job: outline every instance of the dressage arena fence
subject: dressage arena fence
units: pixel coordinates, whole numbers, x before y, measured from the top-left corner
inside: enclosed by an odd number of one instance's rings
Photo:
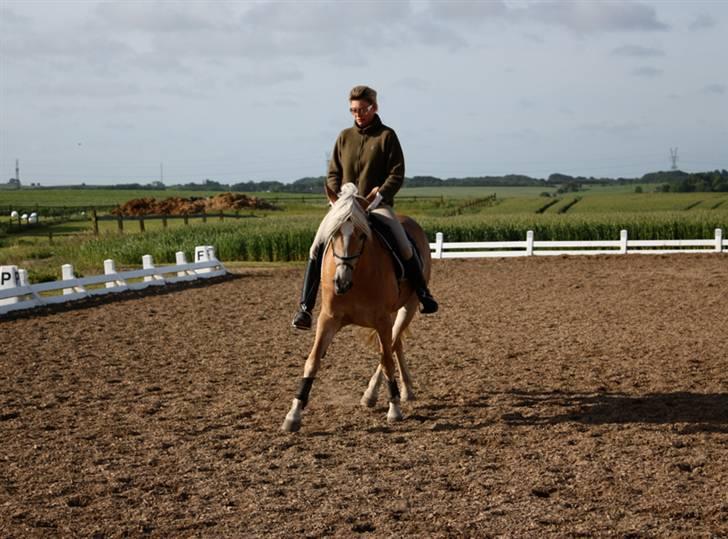
[[[104,275],[76,278],[71,264],[62,265],[62,280],[29,285],[27,271],[13,266],[0,266],[0,316],[12,311],[65,302],[110,293],[141,289],[184,281],[217,277],[227,274],[225,267],[216,257],[213,245],[195,247],[195,262],[187,263],[184,252],[176,252],[176,265],[155,267],[151,255],[144,255],[142,259],[143,269],[116,273],[114,260],[104,260]],[[717,228],[713,239],[669,240],[629,240],[627,230],[621,230],[620,240],[586,241],[535,241],[533,231],[527,231],[525,241],[469,242],[445,242],[443,233],[437,231],[435,242],[429,244],[433,259],[518,257],[527,256],[595,255],[618,254],[728,253],[728,240],[724,240],[722,229]]]
[[[722,229],[716,228],[714,238],[709,239],[671,240],[629,240],[627,230],[620,230],[620,240],[582,241],[535,241],[533,231],[527,231],[525,241],[467,242],[445,242],[443,234],[438,232],[434,243],[429,243],[433,259],[517,257],[530,256],[593,255],[620,254],[720,253],[728,251],[728,240],[723,239]]]
[[[151,255],[144,255],[142,259],[142,270],[116,272],[114,260],[108,259],[104,261],[104,275],[75,278],[73,265],[68,264],[62,265],[62,280],[29,285],[27,271],[16,266],[0,266],[0,316],[13,311],[73,301],[110,293],[144,289],[150,287],[222,276],[227,274],[226,268],[216,257],[213,245],[195,247],[195,262],[188,263],[184,252],[176,252],[176,265],[162,266],[155,266]]]

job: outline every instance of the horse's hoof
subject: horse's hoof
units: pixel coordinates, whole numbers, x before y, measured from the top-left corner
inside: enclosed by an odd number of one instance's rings
[[[362,406],[366,407],[367,408],[373,408],[376,406],[377,398],[376,396],[368,397],[366,395],[362,397],[360,402]]]
[[[301,425],[301,421],[292,419],[286,418],[283,423],[281,429],[282,431],[290,433],[299,432]]]
[[[391,423],[392,422],[401,421],[403,418],[400,406],[399,405],[399,401],[390,401],[387,416],[387,421]]]

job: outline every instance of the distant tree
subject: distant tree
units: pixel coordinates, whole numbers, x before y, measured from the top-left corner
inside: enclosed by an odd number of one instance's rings
[[[560,184],[565,183],[572,182],[576,179],[573,177],[565,174],[557,173],[552,173],[548,178],[547,182],[554,184]]]

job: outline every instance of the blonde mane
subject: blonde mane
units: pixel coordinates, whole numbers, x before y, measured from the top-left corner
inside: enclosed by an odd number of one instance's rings
[[[356,185],[352,183],[343,184],[339,197],[322,221],[320,229],[320,235],[328,241],[338,230],[344,222],[351,221],[355,228],[362,232],[369,238],[371,237],[371,231],[366,213],[362,208],[359,202],[358,189]]]

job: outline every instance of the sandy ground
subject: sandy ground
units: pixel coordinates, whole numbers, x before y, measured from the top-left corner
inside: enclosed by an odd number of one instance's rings
[[[418,400],[403,404],[404,422],[387,425],[385,395],[373,411],[357,403],[377,363],[376,355],[350,327],[337,335],[314,385],[301,432],[291,435],[278,431],[296,389],[313,335],[290,329],[303,268],[244,271],[227,282],[0,322],[0,537],[116,537],[131,536],[180,537],[460,536],[549,537],[728,537],[728,258],[724,255],[618,256],[435,262],[432,289],[442,306],[440,313],[415,319],[407,348]]]

